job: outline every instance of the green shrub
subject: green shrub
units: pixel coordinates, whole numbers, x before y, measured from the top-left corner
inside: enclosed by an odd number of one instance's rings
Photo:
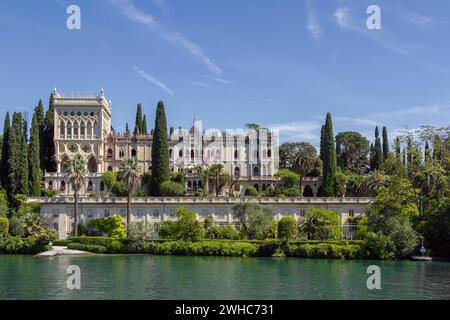
[[[44,197],[52,197],[56,196],[59,192],[59,191],[55,189],[51,189],[43,188],[41,190],[41,196]]]
[[[362,249],[362,253],[365,258],[372,259],[380,259],[384,260],[387,259],[395,259],[395,250],[396,252],[395,244],[390,237],[380,232],[379,233],[369,232],[366,237],[366,238],[363,242],[361,249]]]
[[[0,217],[0,236],[4,236],[8,235],[9,231],[9,220],[5,217]]]
[[[106,252],[106,248],[105,246],[97,245],[92,245],[77,243],[69,243],[68,245],[68,249],[74,250],[78,250],[83,251],[95,253],[104,253]]]
[[[254,197],[258,196],[258,192],[255,187],[251,186],[248,186],[245,191],[245,195],[248,196]]]
[[[220,231],[220,239],[224,239],[235,240],[239,239],[239,232],[231,225],[225,225],[219,229]]]
[[[82,244],[100,246],[109,247],[111,243],[112,242],[117,240],[117,238],[107,237],[88,237],[83,236],[79,237],[72,237],[70,240],[71,243],[78,243]]]
[[[115,216],[104,217],[91,220],[88,224],[88,228],[94,229],[102,233],[106,233],[109,237],[122,239],[126,238],[126,229],[123,220],[121,216],[113,215]]]
[[[161,193],[163,196],[170,197],[175,197],[184,196],[185,190],[185,186],[179,182],[167,181],[161,184]]]
[[[9,221],[9,231],[10,235],[15,236],[23,236],[24,232],[24,223],[23,218],[20,218],[15,215],[13,215]]]
[[[278,223],[278,238],[288,241],[294,239],[296,239],[295,238],[297,234],[297,222],[293,216],[284,216],[286,217],[282,217]]]
[[[115,240],[111,242],[107,249],[108,253],[121,253],[124,251],[124,247],[125,247],[123,243],[122,242],[118,240]]]
[[[169,242],[161,243],[156,246],[154,253],[161,255],[191,255],[214,256],[252,256],[256,254],[257,248],[254,244],[243,242],[205,241],[194,242],[178,241],[171,241]]]
[[[7,236],[5,237],[0,237],[0,253],[17,254],[35,254],[41,252],[45,250],[45,246],[38,242],[35,237],[29,237],[25,238],[19,237]]]
[[[68,240],[56,240],[51,243],[55,246],[66,246],[72,241]]]
[[[307,258],[321,258],[344,259],[355,259],[361,257],[361,246],[358,244],[343,244],[321,243],[316,244],[299,244],[301,245],[291,244],[286,248],[286,254],[289,256]]]

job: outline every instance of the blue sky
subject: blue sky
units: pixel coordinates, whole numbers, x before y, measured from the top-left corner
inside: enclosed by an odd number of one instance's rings
[[[252,122],[279,129],[282,141],[310,141],[317,145],[321,125],[328,110],[333,116],[335,133],[347,130],[358,131],[372,138],[375,125],[386,125],[392,137],[397,130],[428,125],[442,126],[450,124],[450,2],[445,0],[423,1],[332,1],[303,1],[173,0],[18,1],[2,0],[0,6],[0,104],[1,127],[6,111],[31,111],[41,97],[46,103],[53,86],[63,92],[97,92],[103,87],[107,97],[113,101],[113,127],[123,131],[126,122],[133,124],[136,104],[142,102],[149,124],[153,126],[155,105],[159,99],[165,102],[169,126],[188,127],[192,122],[194,111],[206,128],[241,128],[245,123]],[[71,3],[81,7],[81,30],[67,30],[66,25],[66,9]],[[382,30],[366,29],[367,6],[376,3],[381,9]]]

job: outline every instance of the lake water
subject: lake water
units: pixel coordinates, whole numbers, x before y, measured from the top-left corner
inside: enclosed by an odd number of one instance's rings
[[[64,256],[49,258],[37,258],[30,256],[0,255],[0,299],[192,299],[196,300],[207,299],[450,299],[450,262],[370,261],[354,261],[288,258],[276,259],[270,258],[192,257],[133,255],[77,257]],[[373,263],[381,268],[381,290],[368,290],[366,286],[367,275],[366,268]],[[66,285],[67,277],[66,269],[70,265],[78,265],[81,270],[81,290],[69,290]]]

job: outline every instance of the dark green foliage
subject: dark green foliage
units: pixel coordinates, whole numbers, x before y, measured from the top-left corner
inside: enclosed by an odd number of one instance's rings
[[[142,107],[140,103],[138,103],[136,113],[135,122],[134,135],[142,134],[143,132],[143,122],[142,111]]]
[[[16,216],[18,215],[14,215],[10,218],[9,223],[9,232],[11,236],[23,236],[24,234],[24,223],[23,218]]]
[[[83,251],[95,253],[106,253],[106,247],[99,245],[91,245],[78,243],[72,242],[67,245],[68,249],[74,250],[78,250]]]
[[[286,217],[282,217],[278,223],[278,238],[282,239],[286,241],[292,240],[296,238],[297,234],[297,228],[298,230],[297,222],[293,216],[284,216]]]
[[[248,186],[245,191],[245,195],[248,196],[252,197],[256,197],[258,196],[258,192],[255,187],[251,186]]]
[[[299,230],[300,234],[306,236],[307,239],[316,240],[337,240],[343,238],[343,234],[341,228],[341,223],[338,214],[334,211],[328,211],[323,209],[315,208],[310,208],[306,213],[304,218],[299,225]]]
[[[167,220],[162,222],[159,226],[157,230],[161,239],[175,239],[179,238],[179,230],[177,221]]]
[[[0,187],[0,217],[5,217],[8,215],[9,211],[8,200],[6,190]]]
[[[340,132],[336,137],[336,148],[337,162],[340,168],[347,170],[354,173],[361,174],[367,172],[369,149],[369,141],[358,132]]]
[[[29,191],[28,184],[28,174],[29,170],[28,163],[28,147],[23,132],[24,124],[22,114],[16,112],[13,116],[13,120],[11,128],[9,131],[8,144],[8,182],[7,186],[9,186],[8,190],[10,195],[21,194],[28,195]]]
[[[202,224],[197,220],[195,212],[182,207],[177,210],[178,221],[177,221],[179,233],[179,239],[186,241],[196,241],[202,239],[204,236],[204,228]]]
[[[152,146],[152,183],[151,194],[154,196],[161,196],[161,185],[170,179],[169,160],[168,139],[166,117],[163,101],[159,101],[157,106]]]
[[[142,122],[142,134],[146,135],[148,134],[148,130],[147,125],[146,115],[144,114]]]
[[[0,181],[3,186],[6,186],[8,182],[8,161],[9,153],[8,149],[9,145],[8,139],[9,141],[9,134],[11,125],[10,122],[10,116],[9,112],[7,112],[5,117],[3,130],[2,141],[2,148],[1,153],[2,151],[0,166]]]
[[[165,182],[161,184],[161,195],[167,197],[179,197],[184,196],[185,192],[185,186],[182,184],[177,182],[169,181],[165,181]]]
[[[53,93],[52,93],[49,100],[49,107],[45,115],[44,123],[43,136],[40,147],[41,149],[41,166],[42,170],[49,172],[56,172],[56,164],[53,158],[55,153],[55,149],[53,140],[54,132],[54,114]]]
[[[241,230],[248,239],[253,239],[271,232],[274,226],[272,223],[274,215],[273,211],[268,207],[258,204],[252,203],[242,202],[234,205],[233,208],[233,214],[234,218],[238,220],[241,226]],[[275,233],[276,231],[276,225],[275,227]]]
[[[45,242],[46,239],[42,240],[35,237],[31,237],[23,238],[19,236],[18,237],[14,236],[8,236],[4,237],[0,237],[0,253],[15,254],[35,254],[50,249],[47,245],[49,241]]]
[[[378,126],[376,126],[375,131],[375,141],[374,152],[375,150],[374,159],[374,169],[379,169],[381,166],[383,158],[382,148],[380,140]]]
[[[191,256],[189,255],[210,256],[252,256],[256,254],[257,250],[257,246],[253,244],[244,242],[207,241],[193,242],[176,241],[172,242],[166,242],[158,244],[155,248],[154,254],[165,255],[184,255]]]
[[[395,259],[395,245],[393,241],[389,236],[385,235],[381,232],[377,233],[370,232],[366,237],[362,246],[361,250],[363,256],[369,259],[383,259],[381,260],[390,259]]]
[[[383,142],[382,146],[383,156],[383,160],[385,160],[388,158],[389,150],[389,143],[388,138],[387,129],[384,125],[383,127],[382,132],[382,138]]]
[[[317,244],[311,244],[289,245],[286,251],[286,255],[289,256],[307,258],[320,258],[343,259],[356,259],[361,257],[361,249],[360,245],[351,244],[343,245],[328,243],[321,243]]]
[[[29,152],[28,156],[29,156],[29,172],[30,196],[41,196],[41,186],[42,174],[40,164],[40,131],[37,112],[35,112],[33,116],[31,130],[30,135]],[[42,102],[41,105],[42,108]]]
[[[0,217],[0,237],[3,236],[8,235],[9,231],[9,220],[5,217]]]
[[[339,192],[339,188],[336,176],[337,166],[336,152],[335,145],[331,115],[330,113],[327,113],[323,136],[323,140],[321,143],[323,150],[321,153],[323,162],[323,182],[322,186],[323,192],[325,196],[332,197],[337,196]]]

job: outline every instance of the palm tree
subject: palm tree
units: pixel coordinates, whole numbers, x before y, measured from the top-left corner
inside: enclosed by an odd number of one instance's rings
[[[213,164],[210,168],[209,170],[211,175],[214,176],[215,186],[215,188],[216,198],[219,194],[219,190],[220,176],[223,175],[223,165],[219,164]]]
[[[389,176],[385,175],[384,173],[377,170],[375,170],[369,174],[364,176],[358,184],[358,190],[368,195],[371,195],[376,196],[377,193],[380,187],[387,183],[389,179]]]
[[[140,169],[137,159],[134,157],[124,160],[122,163],[122,167],[120,173],[120,179],[126,184],[128,192],[127,195],[127,215],[126,219],[127,231],[127,238],[130,231],[130,222],[131,202],[131,198],[132,192],[134,187],[139,184],[141,180]]]
[[[69,160],[65,169],[68,176],[68,181],[74,191],[74,225],[75,223],[74,230],[74,236],[78,236],[78,208],[79,192],[86,183],[86,179],[87,173],[85,160],[81,157],[76,157],[76,158]]]
[[[197,165],[195,168],[195,171],[198,176],[199,177],[202,184],[203,192],[203,196],[208,195],[208,181],[210,176],[210,172],[208,168],[206,168],[204,169],[201,165]]]

